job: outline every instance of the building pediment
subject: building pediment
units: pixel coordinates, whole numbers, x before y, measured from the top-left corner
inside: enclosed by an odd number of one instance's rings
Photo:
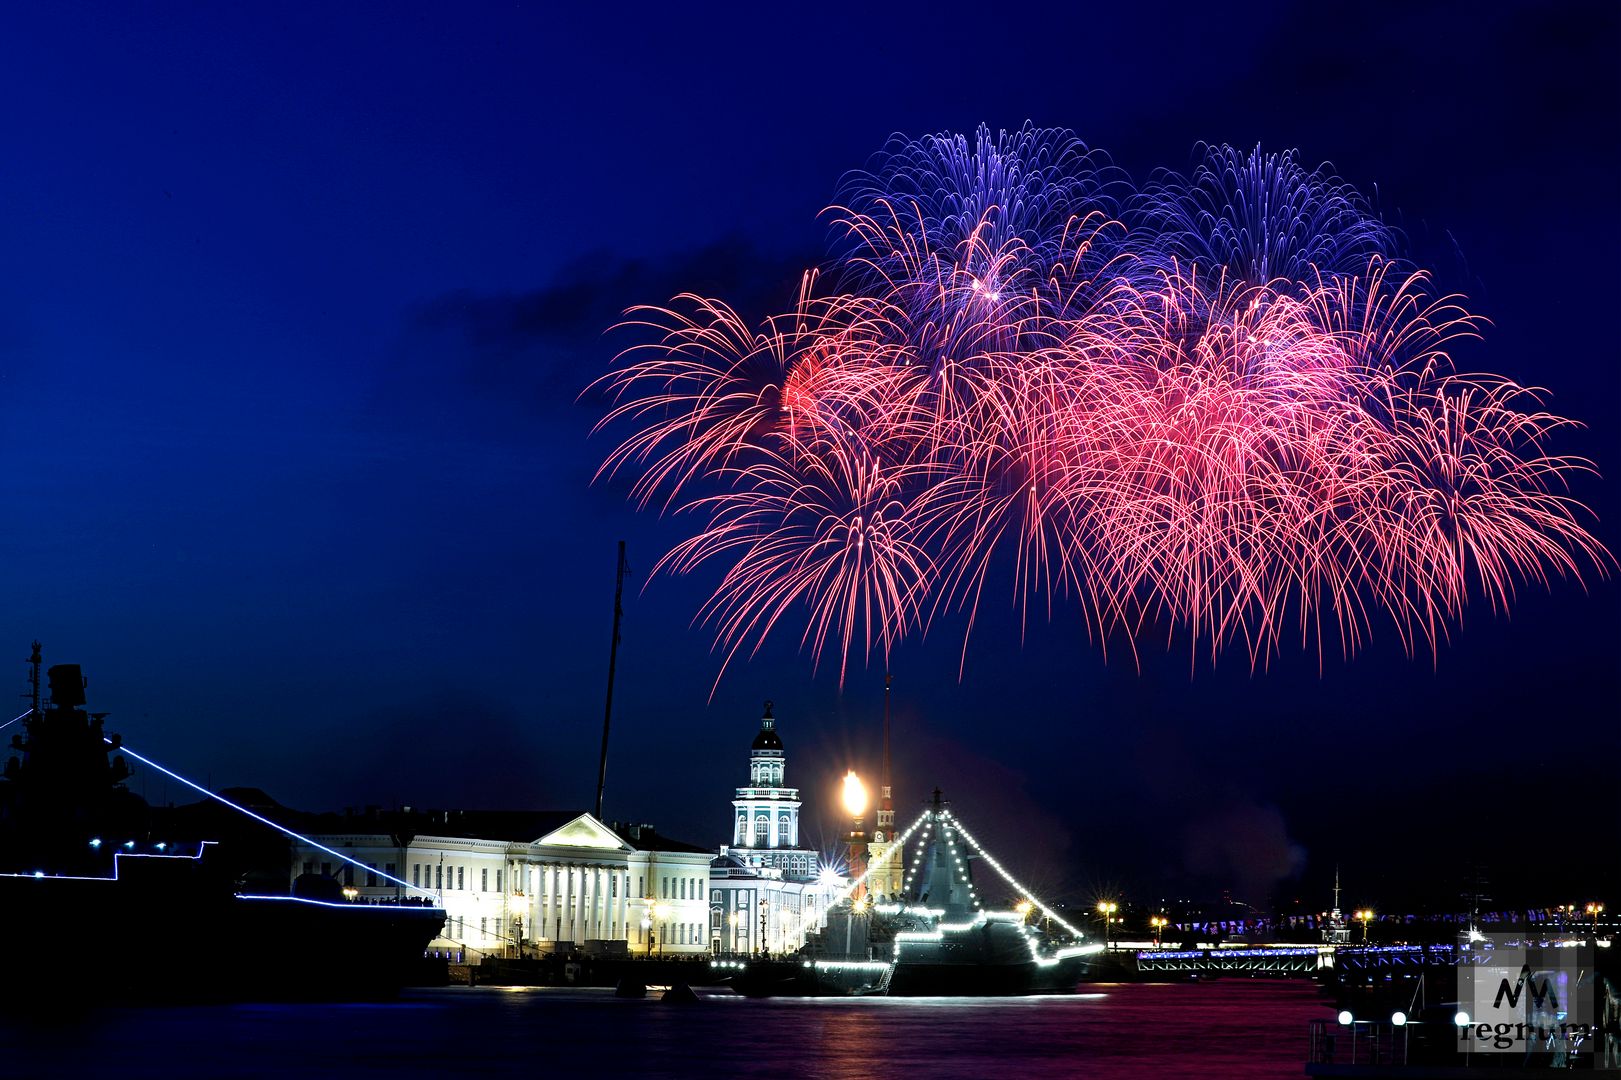
[[[588,813],[582,813],[577,817],[535,841],[537,846],[568,847],[629,852],[636,850],[605,825]]]

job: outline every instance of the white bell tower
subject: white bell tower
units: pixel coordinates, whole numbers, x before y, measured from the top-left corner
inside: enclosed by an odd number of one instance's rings
[[[751,745],[749,785],[737,789],[734,801],[734,826],[733,847],[745,849],[797,849],[799,845],[799,812],[801,804],[797,789],[784,786],[785,756],[772,713],[772,701],[765,702],[760,730]]]

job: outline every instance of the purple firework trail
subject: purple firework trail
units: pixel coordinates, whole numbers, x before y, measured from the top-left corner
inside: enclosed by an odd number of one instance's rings
[[[1398,238],[1347,183],[1284,155],[1209,146],[1190,175],[1159,172],[1142,188],[1064,130],[1030,128],[893,139],[828,212],[836,234],[828,265],[806,273],[792,308],[753,323],[719,299],[683,294],[664,306],[632,309],[622,326],[637,337],[599,381],[613,404],[598,426],[623,432],[598,475],[629,475],[636,504],[692,516],[693,532],[657,565],[675,574],[717,564],[721,581],[697,617],[714,628],[725,665],[787,629],[816,657],[871,658],[954,611],[964,615],[964,646],[1004,570],[1023,623],[1063,602],[1081,610],[1100,647],[1186,633],[1196,657],[1239,645],[1256,666],[1288,641],[1353,654],[1378,624],[1389,623],[1409,651],[1436,650],[1473,595],[1505,608],[1520,585],[1608,570],[1611,561],[1566,485],[1588,462],[1550,453],[1550,437],[1573,422],[1542,410],[1539,392],[1496,376],[1457,372],[1449,356],[1457,339],[1479,336],[1482,321],[1398,254]]]

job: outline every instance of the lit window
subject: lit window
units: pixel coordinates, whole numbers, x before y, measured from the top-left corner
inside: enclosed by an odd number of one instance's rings
[[[487,892],[489,887],[488,874],[488,869],[486,868],[481,870],[481,878],[480,891]]]
[[[457,890],[465,890],[465,867],[457,867]]]

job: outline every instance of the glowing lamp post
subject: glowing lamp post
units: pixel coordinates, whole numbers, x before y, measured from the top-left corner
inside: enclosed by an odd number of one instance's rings
[[[1164,927],[1168,924],[1168,920],[1165,916],[1155,915],[1150,918],[1150,924],[1153,930],[1155,947],[1159,948],[1161,944],[1161,937]]]
[[[1110,947],[1110,924],[1113,920],[1112,917],[1118,909],[1118,903],[1110,901],[1103,901],[1098,904],[1097,909],[1104,922],[1106,948]]]
[[[1603,904],[1598,902],[1588,902],[1585,906],[1585,911],[1592,919],[1594,939],[1597,940],[1598,932],[1598,916],[1604,912],[1605,908]]]
[[[1355,912],[1354,917],[1362,923],[1363,931],[1363,942],[1365,946],[1368,941],[1369,924],[1374,916],[1374,912],[1370,909],[1361,909]]]
[[[654,955],[654,945],[658,942],[658,925],[670,915],[670,908],[662,902],[656,902],[649,896],[645,915],[641,921],[641,925],[647,933],[647,954],[650,959]],[[659,943],[658,954],[662,957],[662,944]]]
[[[1015,906],[1015,910],[1020,916],[1022,921],[1028,921],[1030,914],[1034,909],[1034,905],[1029,899],[1022,899]]]
[[[866,787],[853,771],[848,771],[843,781],[842,800],[844,808],[852,820],[852,829],[849,840],[849,858],[851,875],[857,882],[851,893],[853,902],[861,900],[866,894],[865,882],[861,880],[867,869],[866,860],[867,847],[863,824],[863,816],[868,805],[868,795]]]

